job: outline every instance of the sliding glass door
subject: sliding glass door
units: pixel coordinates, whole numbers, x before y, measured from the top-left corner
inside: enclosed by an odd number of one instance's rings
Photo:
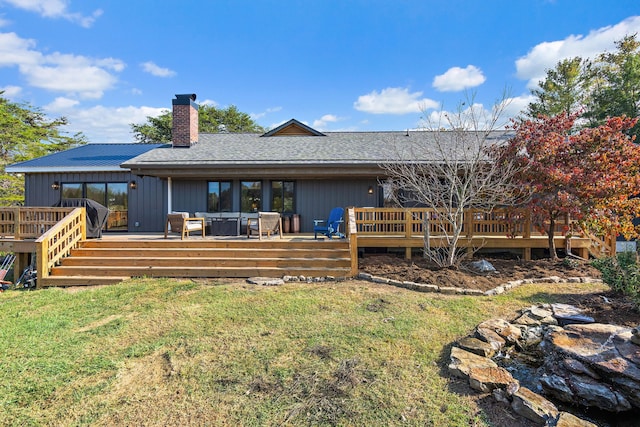
[[[61,194],[62,198],[87,198],[95,201],[108,208],[110,212],[105,229],[109,231],[127,231],[128,227],[128,187],[127,183],[121,182],[109,182],[95,183],[63,183],[61,189]]]

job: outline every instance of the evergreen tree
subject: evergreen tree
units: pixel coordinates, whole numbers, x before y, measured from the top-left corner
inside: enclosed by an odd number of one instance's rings
[[[47,118],[42,111],[27,104],[20,104],[11,102],[1,96],[3,92],[0,92],[0,206],[5,206],[22,203],[24,199],[24,182],[22,177],[7,174],[5,170],[6,166],[13,163],[28,160],[87,143],[85,136],[81,132],[71,136],[66,135],[59,129],[67,124],[66,118],[62,117],[51,120]]]

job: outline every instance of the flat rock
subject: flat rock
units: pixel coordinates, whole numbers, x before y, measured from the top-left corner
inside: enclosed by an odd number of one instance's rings
[[[490,344],[495,350],[499,350],[506,344],[506,340],[493,330],[488,328],[483,328],[478,326],[475,331],[475,336],[480,339]]]
[[[258,277],[252,277],[247,279],[247,282],[251,284],[266,286],[277,286],[282,285],[285,283],[283,279],[278,278]]]
[[[449,372],[453,375],[462,378],[468,378],[471,368],[495,368],[499,366],[492,360],[475,354],[457,347],[452,347],[450,355],[450,363],[448,366]]]
[[[557,408],[553,403],[525,387],[520,387],[512,396],[512,407],[515,412],[524,417],[543,426],[549,420],[558,418],[559,412]]]
[[[487,329],[492,330],[495,332],[506,341],[512,343],[518,341],[521,337],[522,331],[519,327],[515,326],[503,319],[490,319],[479,324],[477,329]]]
[[[512,375],[505,369],[500,367],[484,367],[482,368],[471,368],[469,374],[469,383],[471,388],[484,392],[488,392],[497,389],[507,389],[510,384],[514,383],[518,384],[518,381],[514,379]]]
[[[597,425],[567,412],[560,412],[557,420],[554,425],[557,427],[598,427]]]
[[[458,346],[465,350],[473,353],[483,357],[493,357],[496,351],[491,344],[477,338],[473,337],[465,337],[458,341]]]
[[[551,305],[553,316],[558,320],[558,324],[562,326],[572,324],[585,324],[594,323],[595,321],[592,317],[584,315],[582,311],[578,308],[572,305],[555,303]]]

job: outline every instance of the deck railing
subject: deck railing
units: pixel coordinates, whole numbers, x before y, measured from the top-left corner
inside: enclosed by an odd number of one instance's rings
[[[37,269],[39,278],[48,277],[51,270],[63,257],[68,256],[73,248],[77,247],[80,242],[86,239],[86,214],[85,208],[73,208],[70,213],[38,238],[36,241],[37,259]]]
[[[425,235],[424,224],[429,224],[428,236],[437,236],[453,232],[450,224],[445,221],[440,221],[439,217],[445,211],[441,209],[421,208],[354,208],[354,212],[357,232],[361,235]],[[463,223],[462,234],[468,237],[474,236],[527,237],[531,235],[543,235],[541,231],[532,228],[530,214],[525,210],[516,210],[496,209],[490,212],[468,209],[461,214]],[[564,217],[556,223],[556,233],[560,235],[570,224],[568,217]]]
[[[16,240],[33,239],[37,238],[54,226],[73,210],[71,208],[49,207],[4,207],[0,209],[0,238],[6,238],[10,237]]]
[[[355,223],[355,230],[359,236],[393,236],[407,238],[428,236],[436,237],[453,234],[452,225],[445,220],[440,220],[444,210],[425,208],[353,208],[353,216]],[[543,230],[538,229],[532,225],[531,216],[528,210],[518,210],[496,209],[490,212],[468,209],[461,213],[463,223],[461,236],[470,239],[474,237],[490,238],[494,237],[525,238],[538,237],[546,235]],[[598,248],[598,253],[602,255],[611,255],[615,253],[615,236],[596,236],[585,231],[579,229],[576,237],[591,239],[593,248]],[[566,236],[567,232],[574,225],[568,216],[564,216],[556,222],[554,236]],[[429,229],[424,229],[426,223]]]

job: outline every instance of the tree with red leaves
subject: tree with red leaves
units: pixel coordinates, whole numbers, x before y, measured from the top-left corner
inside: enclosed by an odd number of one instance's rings
[[[574,132],[574,124],[579,114],[562,113],[551,117],[542,116],[538,119],[519,122],[514,125],[515,135],[508,143],[498,151],[498,162],[516,158],[521,171],[517,177],[524,190],[533,194],[525,206],[531,210],[533,224],[546,232],[548,236],[550,257],[557,258],[553,236],[557,220],[566,214],[589,229],[601,233],[616,232],[629,238],[638,236],[638,230],[631,221],[640,215],[640,198],[632,197],[640,193],[640,146],[634,143],[634,137],[624,133],[635,126],[637,120],[624,117],[609,118],[603,125]]]

